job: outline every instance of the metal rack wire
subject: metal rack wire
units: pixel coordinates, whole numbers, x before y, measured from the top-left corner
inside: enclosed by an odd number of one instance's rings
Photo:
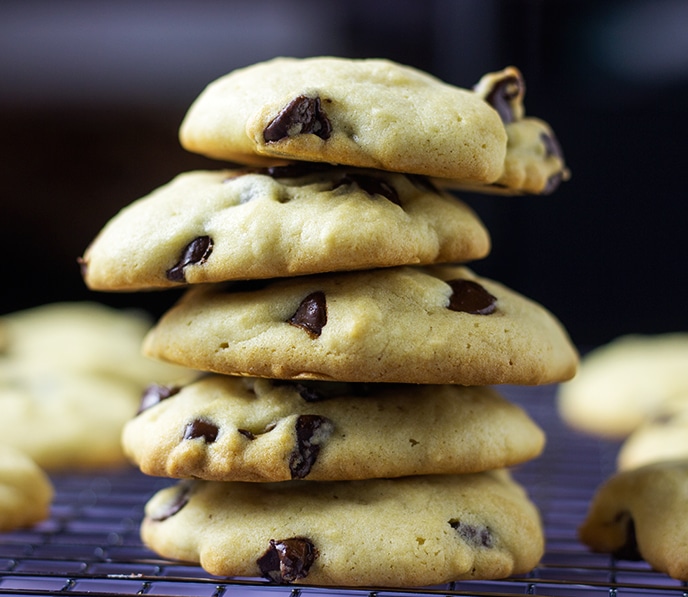
[[[0,595],[48,595],[62,593],[75,597],[81,595],[222,596],[245,595],[252,597],[287,595],[294,597],[331,597],[335,595],[381,597],[399,597],[417,595],[448,595],[505,597],[517,595],[579,596],[604,595],[610,597],[657,595],[688,596],[688,586],[650,569],[645,563],[618,561],[606,555],[590,553],[576,538],[576,529],[584,517],[594,490],[613,470],[618,446],[573,432],[561,423],[556,413],[552,387],[523,388],[510,387],[501,389],[505,396],[524,407],[548,433],[548,444],[543,456],[516,469],[515,475],[526,487],[542,512],[547,542],[547,551],[540,565],[526,576],[497,581],[469,581],[422,589],[386,588],[341,588],[276,586],[259,579],[229,579],[210,576],[197,566],[162,560],[141,544],[138,532],[145,502],[157,490],[170,484],[170,480],[147,477],[135,470],[58,476],[53,478],[57,492],[51,518],[31,529],[0,534]]]

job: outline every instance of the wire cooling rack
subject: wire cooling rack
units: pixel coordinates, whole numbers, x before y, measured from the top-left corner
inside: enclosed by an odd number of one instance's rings
[[[576,529],[585,515],[591,497],[596,488],[614,469],[618,445],[579,434],[565,427],[557,417],[553,387],[506,387],[501,390],[505,396],[524,407],[547,432],[548,442],[545,452],[541,457],[516,469],[515,476],[528,490],[541,511],[546,533],[547,551],[540,565],[528,575],[499,581],[465,581],[423,589],[387,588],[334,588],[272,585],[260,579],[231,579],[212,577],[196,566],[161,559],[142,545],[139,538],[139,526],[145,503],[153,493],[172,482],[166,479],[147,477],[135,470],[54,477],[56,496],[50,519],[29,530],[0,534],[0,595],[123,595],[232,597],[238,595],[253,597],[284,595],[292,597],[332,597],[336,596],[400,597],[416,595],[509,596],[517,595],[580,596],[597,595],[611,597],[662,595],[688,596],[688,586],[652,570],[643,562],[618,561],[609,556],[591,553],[576,539]]]

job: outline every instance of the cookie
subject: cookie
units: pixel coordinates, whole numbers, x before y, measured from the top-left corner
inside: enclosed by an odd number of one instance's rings
[[[454,189],[501,195],[520,195],[525,194],[548,195],[554,192],[562,182],[570,179],[570,172],[566,164],[562,148],[554,132],[548,123],[538,118],[525,116],[523,101],[525,93],[525,82],[520,71],[514,67],[509,67],[503,70],[484,75],[474,89],[476,93],[496,109],[503,121],[507,135],[507,147],[503,170],[498,179],[488,184],[467,184],[460,181],[437,181],[443,185]]]
[[[0,443],[0,532],[30,526],[47,518],[49,514],[54,492],[51,481],[43,470],[25,454],[13,447]]]
[[[612,438],[624,438],[641,424],[674,408],[688,403],[688,333],[678,333],[651,335],[629,335],[621,337],[586,354],[582,361],[579,372],[573,380],[558,389],[558,406],[561,417],[571,426],[590,433]]]
[[[294,479],[323,480],[347,480],[414,475],[476,472],[515,465],[539,456],[544,445],[544,434],[522,409],[508,402],[488,387],[375,384],[352,384],[333,382],[295,382],[211,375],[182,388],[152,387],[145,397],[140,414],[124,426],[123,445],[131,460],[146,474],[176,478],[195,478],[220,481],[272,482]]]
[[[118,310],[96,302],[85,301],[52,303],[0,316],[0,336],[5,335],[4,345],[0,351],[0,362],[5,360],[33,363],[43,368],[93,374],[127,380],[142,389],[152,381],[175,379],[188,373],[181,368],[159,363],[141,356],[140,347],[143,337],[152,325],[151,317],[139,310]]]
[[[655,463],[631,470],[618,473],[609,479],[597,490],[586,518],[579,530],[581,540],[594,551],[614,554],[618,559],[645,560],[655,569],[666,573],[679,580],[688,581],[688,531],[685,524],[686,495],[688,495],[688,459],[679,461]]]
[[[221,576],[263,576],[275,582],[353,586],[420,586],[438,584],[458,579],[500,578],[529,571],[537,564],[543,552],[543,538],[539,514],[522,487],[512,480],[504,470],[471,475],[406,477],[398,479],[330,482],[288,481],[272,484],[190,481],[160,491],[148,502],[141,530],[144,543],[163,557],[199,563],[209,573]]]
[[[447,84],[424,72],[383,59],[350,59],[331,57],[301,58],[278,58],[234,71],[211,83],[192,104],[179,130],[183,148],[214,158],[242,164],[259,165],[279,163],[288,160],[320,162],[448,178],[477,183],[489,183],[498,179],[503,169],[507,140],[505,129],[497,112],[475,92]]]
[[[527,385],[561,381],[574,375],[578,356],[561,324],[546,309],[497,283],[474,275],[469,269],[456,266],[406,267],[225,285],[208,285],[192,288],[160,320],[144,339],[144,354],[200,370],[228,374],[285,379],[314,379],[359,382],[383,382],[482,385],[507,383]]]
[[[272,278],[333,271],[440,262],[463,262],[487,256],[490,246],[489,234],[476,214],[462,202],[433,186],[427,179],[417,176],[304,164],[280,168],[187,172],[120,212],[105,227],[84,254],[81,267],[88,287],[99,290],[136,290],[238,279]]]
[[[140,355],[140,343],[150,323],[138,314],[122,312],[94,303],[56,303],[10,314],[0,318],[0,323],[7,333],[5,349],[0,355],[0,408],[3,424],[2,442],[20,449],[45,470],[86,469],[126,465],[121,445],[121,427],[136,414],[142,391],[153,380],[174,381],[191,378],[192,373],[182,368],[155,362]]]
[[[617,463],[619,470],[627,470],[655,462],[667,460],[688,459],[688,405],[673,412],[669,412],[644,423],[634,430],[623,442],[618,453]],[[688,404],[688,395],[685,400]]]

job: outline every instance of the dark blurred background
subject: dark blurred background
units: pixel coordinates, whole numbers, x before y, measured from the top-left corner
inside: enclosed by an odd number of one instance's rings
[[[688,2],[681,0],[627,0],[622,2],[591,0],[346,0],[338,3],[318,0],[188,0],[3,0],[0,4],[0,152],[2,273],[0,314],[52,301],[94,299],[115,306],[141,306],[157,316],[177,299],[178,291],[129,294],[95,294],[83,287],[76,259],[107,220],[123,207],[186,170],[219,165],[180,149],[177,130],[188,106],[207,83],[233,69],[276,56],[335,55],[353,57],[385,57],[424,69],[451,83],[470,88],[484,73],[513,63],[523,71],[527,82],[526,111],[551,123],[563,147],[574,177],[552,196],[521,198],[464,196],[490,227],[494,246],[491,256],[472,267],[543,303],[563,321],[578,344],[591,347],[628,332],[656,333],[688,329],[686,267],[688,96]]]

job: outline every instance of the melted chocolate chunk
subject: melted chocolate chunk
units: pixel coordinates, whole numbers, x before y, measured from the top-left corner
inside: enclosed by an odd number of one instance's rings
[[[514,121],[514,115],[512,107],[513,100],[524,93],[525,84],[521,78],[514,76],[509,76],[497,82],[485,99],[498,113],[505,125]]]
[[[187,424],[184,432],[183,439],[187,440],[199,438],[203,438],[206,443],[213,443],[217,438],[220,429],[214,424],[201,419],[195,419],[195,420]]]
[[[161,522],[171,517],[180,511],[189,501],[193,486],[191,482],[183,481],[176,486],[176,491],[171,501],[164,505],[162,509],[150,516],[151,521]]]
[[[370,196],[376,195],[380,195],[397,205],[401,205],[398,194],[395,188],[385,181],[377,177],[369,175],[357,173],[349,173],[342,177],[334,186],[335,189],[341,186],[355,184]]]
[[[139,408],[136,414],[138,415],[150,408],[178,393],[182,389],[177,386],[167,386],[156,384],[150,384],[144,391],[142,395]]]
[[[294,314],[287,322],[303,329],[312,337],[318,337],[322,332],[323,327],[327,324],[327,311],[325,294],[319,290],[310,294],[302,301]]]
[[[290,583],[307,576],[312,565],[318,556],[317,550],[309,539],[302,537],[295,537],[278,541],[270,540],[268,549],[256,562],[263,577],[275,583]]]
[[[311,174],[322,172],[332,168],[331,164],[312,162],[301,162],[280,166],[267,167],[264,172],[275,179],[294,178],[298,178],[307,176]]]
[[[292,385],[302,398],[307,402],[318,402],[329,399],[345,396],[352,396],[361,397],[370,395],[372,387],[367,383],[337,382],[314,380],[304,380],[299,382],[284,380],[274,380],[273,385],[277,386]]]
[[[450,298],[449,309],[454,311],[480,315],[488,315],[492,313],[496,310],[496,298],[479,284],[473,281],[461,279],[457,279],[446,282],[452,289],[453,293]]]
[[[563,160],[563,152],[560,145],[558,141],[554,135],[547,134],[544,132],[540,134],[540,139],[544,146],[547,157],[554,156],[558,158]]]
[[[313,134],[325,140],[331,136],[332,126],[321,106],[321,101],[319,97],[312,98],[301,95],[292,100],[265,129],[263,134],[265,142],[275,142],[287,137],[291,137],[301,134]]]
[[[435,184],[426,176],[419,175],[415,174],[406,174],[406,177],[418,188],[425,191],[430,192],[437,194],[440,194],[440,192]]]
[[[480,547],[489,548],[493,547],[494,542],[492,534],[488,527],[478,527],[455,520],[452,520],[448,522],[452,528],[456,530],[460,537],[468,544],[474,547]]]
[[[309,474],[313,465],[316,461],[323,443],[330,437],[334,428],[333,423],[327,418],[317,415],[302,415],[297,418],[295,427],[296,435],[296,444],[295,449],[290,458],[289,466],[291,473],[292,479],[303,479]]]
[[[169,280],[182,283],[186,282],[184,268],[189,265],[205,263],[212,252],[213,246],[213,240],[208,236],[202,236],[196,238],[186,246],[178,263],[171,268],[167,270],[166,275]]]
[[[250,431],[245,429],[237,429],[238,432],[245,437],[250,440],[254,440],[256,437],[256,435]]]
[[[639,551],[636,535],[634,520],[629,512],[623,511],[616,515],[615,522],[621,525],[625,525],[626,534],[624,543],[611,554],[618,559],[639,561],[643,559]]]
[[[563,179],[563,173],[559,172],[549,177],[545,186],[540,193],[542,195],[548,195],[555,191],[559,186]]]

